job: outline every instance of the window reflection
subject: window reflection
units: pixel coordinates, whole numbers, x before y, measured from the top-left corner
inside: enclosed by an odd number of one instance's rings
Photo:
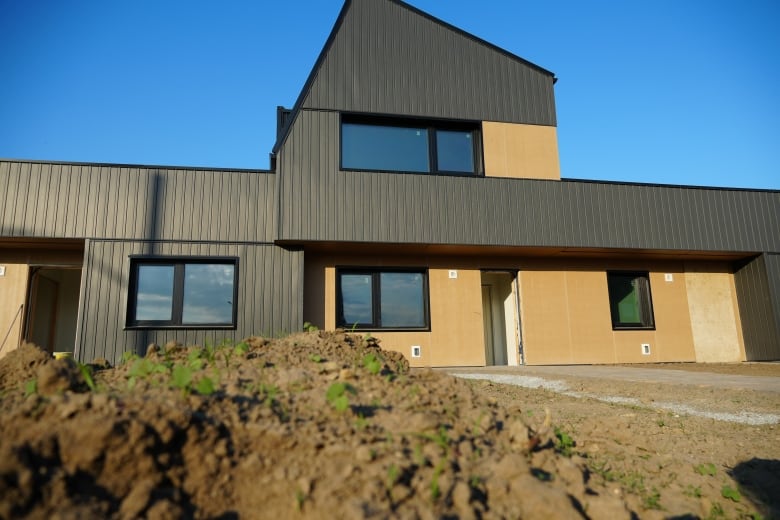
[[[346,325],[363,324],[368,324],[372,323],[372,277],[368,274],[343,274],[341,277],[341,294],[343,310],[343,320]]]
[[[472,132],[468,131],[436,130],[438,169],[441,171],[469,173],[474,171]]]
[[[381,273],[380,279],[381,293],[381,323],[383,327],[421,327],[425,326],[424,305],[423,278],[420,273],[394,273]]]
[[[234,276],[234,265],[224,264],[185,264],[185,273],[182,322],[188,324],[205,324],[228,323],[232,322],[234,290],[233,286]]]
[[[426,128],[375,125],[351,123],[343,123],[342,128],[342,166],[346,169],[362,169],[396,171],[421,172],[429,172],[428,132]]]
[[[399,269],[377,270],[358,268],[340,270],[337,274],[337,326],[349,328],[356,327],[362,330],[371,329],[420,329],[428,326],[427,300],[427,276],[425,270],[403,270]]]
[[[135,315],[137,320],[157,320],[164,321],[171,320],[172,316],[174,265],[138,265],[136,310]]]

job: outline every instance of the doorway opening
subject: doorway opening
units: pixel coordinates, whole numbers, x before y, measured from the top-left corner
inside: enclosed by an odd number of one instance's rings
[[[60,351],[73,352],[75,347],[81,274],[81,267],[41,266],[30,266],[28,282],[27,309],[24,331],[24,339],[41,347],[50,352]]]
[[[510,365],[515,366],[522,363],[517,280],[516,272],[502,271],[482,271],[481,276],[483,316],[483,324],[486,365]]]

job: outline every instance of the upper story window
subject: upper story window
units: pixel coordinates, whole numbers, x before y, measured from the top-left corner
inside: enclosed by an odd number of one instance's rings
[[[236,323],[236,291],[237,259],[232,258],[131,257],[130,289],[128,299],[127,327],[160,328],[173,327],[196,328],[234,328]]]
[[[479,172],[480,144],[478,125],[469,123],[432,122],[413,120],[401,120],[344,115],[341,124],[341,169],[396,172],[474,175]]]

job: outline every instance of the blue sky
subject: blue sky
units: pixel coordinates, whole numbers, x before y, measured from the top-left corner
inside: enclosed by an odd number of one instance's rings
[[[275,137],[275,106],[293,104],[343,5],[340,0],[319,0],[275,2],[174,0],[61,1],[0,0],[0,158],[251,168],[266,168]],[[555,88],[562,176],[571,178],[780,189],[780,2],[773,0],[658,0],[651,2],[604,1],[412,0],[414,6],[556,73],[559,80]]]

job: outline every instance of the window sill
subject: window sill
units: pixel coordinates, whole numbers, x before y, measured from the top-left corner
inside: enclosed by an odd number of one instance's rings
[[[234,325],[163,325],[128,325],[124,327],[124,330],[235,330],[238,328]]]
[[[339,171],[347,173],[351,172],[358,173],[377,173],[409,175],[454,177],[471,177],[475,178],[484,177],[484,175],[480,173],[468,172],[448,172],[444,171],[430,172],[405,171],[393,170],[364,169],[350,168],[345,168],[341,167]]]

